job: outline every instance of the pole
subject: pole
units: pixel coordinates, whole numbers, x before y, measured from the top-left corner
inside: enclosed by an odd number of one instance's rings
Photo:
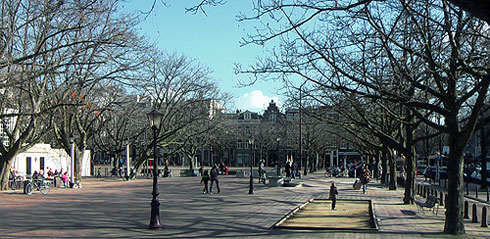
[[[300,86],[299,108],[299,166],[300,172],[302,169],[302,160],[303,162],[302,153],[302,140],[303,142],[302,133],[302,108],[301,104],[302,98],[302,88],[304,84],[306,81]],[[301,172],[299,175],[299,178],[301,178]]]
[[[150,206],[151,204],[151,216],[149,228],[152,229],[156,229],[156,230],[160,229],[160,204],[158,196],[159,196],[158,185],[158,166],[157,145],[157,139],[158,129],[155,125],[151,128],[153,128],[154,159],[153,170],[153,189],[152,193],[153,197]]]
[[[71,173],[70,177],[71,183],[75,184],[74,183],[74,165],[75,153],[74,142],[71,142],[71,166],[70,175]]]
[[[276,172],[276,176],[280,177],[281,166],[281,162],[280,151],[279,146],[280,140],[281,139],[277,138],[277,159]]]
[[[129,182],[130,176],[130,157],[129,155],[130,151],[129,142],[126,146],[126,169],[127,167],[126,174],[126,178]]]
[[[250,145],[250,173],[249,190],[249,194],[254,194],[253,176],[253,167],[252,169],[253,155],[253,139],[249,141]]]

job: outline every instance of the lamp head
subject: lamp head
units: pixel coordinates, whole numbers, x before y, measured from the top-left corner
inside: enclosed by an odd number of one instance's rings
[[[152,128],[159,128],[162,119],[164,115],[157,110],[155,109],[148,113],[147,114],[148,120],[150,121]]]

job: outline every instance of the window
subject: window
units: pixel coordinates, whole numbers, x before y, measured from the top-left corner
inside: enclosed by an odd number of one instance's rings
[[[246,126],[245,131],[245,135],[250,135],[251,133],[250,127],[248,126]]]
[[[44,172],[45,166],[45,158],[44,157],[40,157],[40,170],[43,170]]]
[[[31,161],[31,157],[26,157],[26,173],[27,175],[31,175],[32,174]]]
[[[240,139],[237,143],[237,149],[243,149],[243,143]]]
[[[238,129],[237,135],[242,136],[244,135],[243,129],[244,131],[243,126],[239,126]]]
[[[270,114],[269,116],[269,120],[272,122],[276,122],[276,114]]]
[[[250,120],[251,118],[251,114],[249,113],[245,113],[244,116],[245,121],[246,120]]]

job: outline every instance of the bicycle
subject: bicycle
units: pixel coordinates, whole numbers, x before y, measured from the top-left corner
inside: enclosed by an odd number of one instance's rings
[[[34,179],[34,180],[27,183],[24,187],[24,193],[27,195],[31,195],[33,191],[34,187],[35,188],[39,191],[44,195],[45,195],[50,192],[50,187],[49,183],[44,180],[40,179]]]
[[[23,177],[18,176],[13,179],[10,179],[9,181],[9,185],[11,190],[17,190],[15,189],[21,188],[22,178]]]

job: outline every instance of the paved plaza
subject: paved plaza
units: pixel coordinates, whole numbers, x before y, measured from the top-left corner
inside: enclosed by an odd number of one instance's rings
[[[152,184],[152,179],[139,179],[129,182],[114,178],[95,178],[85,179],[82,189],[54,189],[46,196],[36,191],[30,196],[24,195],[20,190],[0,192],[0,238],[198,238],[363,238],[456,238],[441,233],[444,227],[444,210],[441,206],[438,216],[430,212],[420,213],[414,205],[402,205],[403,189],[390,191],[375,182],[370,185],[366,195],[352,188],[353,179],[335,179],[339,189],[339,199],[371,199],[374,203],[374,210],[379,222],[379,232],[272,229],[272,226],[293,209],[312,198],[323,199],[328,198],[328,190],[331,180],[318,173],[303,178],[305,186],[296,188],[282,187],[269,187],[255,183],[255,195],[248,194],[248,179],[231,176],[220,176],[221,194],[202,194],[202,186],[199,177],[159,178],[162,229],[158,231],[148,230]],[[490,238],[490,229],[480,227],[480,223],[472,223],[467,219],[466,224],[467,233],[466,238]],[[349,223],[348,221],[338,221],[339,225]]]

